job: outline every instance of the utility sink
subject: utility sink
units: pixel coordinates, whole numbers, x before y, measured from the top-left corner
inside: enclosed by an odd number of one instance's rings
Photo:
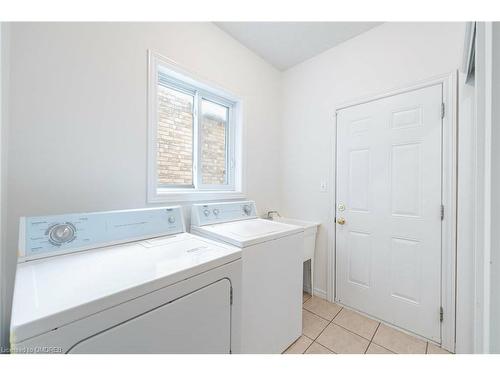
[[[310,277],[311,287],[310,291],[311,295],[314,295],[314,258],[316,238],[317,231],[320,224],[319,222],[313,222],[296,219],[282,217],[278,216],[268,220],[273,220],[279,222],[287,224],[295,225],[304,228],[304,233],[303,262],[310,260]]]
[[[313,222],[296,219],[281,217],[275,217],[273,220],[275,221],[298,226],[304,228],[304,256],[303,261],[306,261],[310,259],[314,260],[315,245],[316,237],[317,230],[320,224],[319,222]]]

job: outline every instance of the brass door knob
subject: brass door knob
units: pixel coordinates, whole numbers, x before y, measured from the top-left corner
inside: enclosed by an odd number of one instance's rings
[[[337,220],[337,224],[342,225],[346,224],[345,223],[345,219],[343,218],[338,218]]]

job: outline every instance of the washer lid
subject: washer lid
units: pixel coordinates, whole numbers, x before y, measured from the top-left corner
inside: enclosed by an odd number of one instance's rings
[[[54,329],[129,300],[225,264],[241,257],[241,250],[231,246],[221,244],[186,233],[157,238],[33,261],[18,264],[11,322],[11,342],[16,343]]]
[[[245,247],[268,241],[287,236],[305,231],[302,227],[257,218],[253,219],[216,224],[192,228],[195,232],[226,242],[239,247]]]

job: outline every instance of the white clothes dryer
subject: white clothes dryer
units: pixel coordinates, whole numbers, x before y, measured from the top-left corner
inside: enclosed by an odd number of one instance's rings
[[[241,249],[186,233],[181,207],[164,207],[146,209],[21,218],[19,256],[16,278],[11,324],[11,351],[15,353],[223,353],[240,352],[241,304]]]

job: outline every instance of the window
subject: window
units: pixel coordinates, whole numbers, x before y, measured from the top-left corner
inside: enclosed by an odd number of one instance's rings
[[[149,150],[149,180],[148,192],[150,201],[208,199],[215,197],[226,197],[230,198],[243,197],[241,186],[241,156],[240,101],[232,95],[212,86],[194,79],[160,56],[150,53],[149,108],[149,125],[150,129]]]

